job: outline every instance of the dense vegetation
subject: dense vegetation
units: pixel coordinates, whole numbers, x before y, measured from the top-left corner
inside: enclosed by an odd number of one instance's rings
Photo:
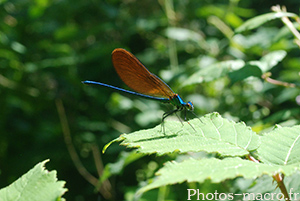
[[[177,93],[185,100],[193,101],[196,114],[200,117],[216,111],[224,118],[238,122],[242,121],[259,135],[270,131],[277,124],[291,128],[299,123],[300,112],[299,79],[299,52],[300,42],[299,31],[300,21],[298,17],[300,4],[297,0],[284,1],[288,14],[280,16],[273,15],[286,10],[282,5],[275,7],[274,1],[243,0],[220,1],[216,0],[200,1],[145,0],[141,1],[88,1],[84,0],[70,1],[42,1],[2,0],[0,4],[1,15],[0,30],[0,106],[0,188],[8,186],[39,162],[50,159],[46,166],[50,170],[56,169],[58,179],[66,181],[67,192],[62,196],[68,200],[130,200],[140,187],[170,160],[181,161],[191,157],[198,159],[215,157],[219,160],[227,157],[217,150],[188,153],[179,153],[174,146],[174,153],[151,154],[152,152],[138,154],[114,142],[102,155],[102,148],[121,134],[154,127],[160,123],[162,114],[172,108],[166,105],[120,93],[104,88],[82,85],[81,80],[92,80],[127,88],[117,75],[111,61],[111,52],[118,47],[124,48],[135,54],[149,70],[163,79]],[[272,177],[260,176],[256,185],[251,187],[253,180],[241,178],[223,181],[222,184],[208,180],[190,183],[179,181],[173,186],[162,187],[149,191],[141,196],[146,200],[180,200],[187,199],[187,188],[198,188],[204,193],[215,192],[258,192],[264,181],[269,181],[264,192],[274,192],[277,183],[272,185]],[[108,178],[99,189],[99,182],[104,168]],[[300,176],[296,173],[291,173],[289,182]],[[167,119],[171,121],[176,120],[176,116]],[[300,190],[300,185],[295,185],[294,189]],[[250,156],[239,154],[244,159]],[[253,152],[252,162],[256,160]],[[299,163],[300,159],[296,157],[295,161]],[[265,161],[272,163],[264,156]],[[299,147],[299,139],[295,144]],[[281,131],[283,135],[289,132]],[[188,114],[191,119],[194,115]]]

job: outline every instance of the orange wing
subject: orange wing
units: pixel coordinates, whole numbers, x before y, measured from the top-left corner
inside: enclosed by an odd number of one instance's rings
[[[158,97],[163,97],[167,98],[171,97],[175,94],[169,86],[163,81],[155,75],[148,71],[144,65],[132,54],[124,49],[118,48],[112,52],[112,61],[115,68],[119,76],[126,85],[135,91],[143,94]]]

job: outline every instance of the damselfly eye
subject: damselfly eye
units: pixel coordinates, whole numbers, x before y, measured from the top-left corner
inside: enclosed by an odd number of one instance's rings
[[[190,101],[186,104],[188,110],[189,110],[193,111],[194,109],[193,103]]]

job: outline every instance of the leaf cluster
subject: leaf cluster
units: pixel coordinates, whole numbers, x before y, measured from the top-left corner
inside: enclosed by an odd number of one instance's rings
[[[185,182],[198,182],[202,183],[206,180],[210,180],[213,183],[219,183],[231,179],[242,177],[245,179],[256,179],[264,175],[272,177],[279,174],[282,174],[288,177],[300,170],[300,143],[299,126],[289,127],[285,128],[280,126],[277,126],[269,132],[259,135],[254,132],[243,123],[236,123],[223,118],[218,113],[206,114],[199,122],[199,119],[195,119],[188,122],[196,128],[196,133],[189,124],[183,126],[178,122],[167,122],[165,126],[168,128],[165,133],[162,133],[159,126],[152,129],[139,131],[129,134],[124,134],[111,142],[119,142],[128,148],[135,148],[139,154],[154,154],[161,155],[176,152],[176,153],[185,154],[185,159],[181,161],[169,161],[160,169],[155,174],[155,178],[149,180],[149,183],[138,190],[137,194],[143,193],[154,188],[158,188],[167,185]],[[213,157],[196,157],[189,153],[196,153],[202,151],[208,153],[214,153]],[[299,189],[300,186],[294,186],[294,189]],[[253,159],[253,154],[258,160]]]

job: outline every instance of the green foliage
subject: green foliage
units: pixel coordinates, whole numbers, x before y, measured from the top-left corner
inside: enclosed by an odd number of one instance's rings
[[[119,159],[114,163],[111,163],[106,165],[100,180],[100,185],[102,185],[105,180],[114,175],[120,174],[127,165],[139,159],[144,156],[141,154],[139,154],[134,151],[130,152],[121,152],[120,155]]]
[[[202,69],[195,73],[183,83],[183,86],[205,82],[209,82],[225,76],[230,72],[238,71],[240,69],[245,68],[246,63],[242,60],[232,60],[230,61],[224,61],[212,64],[203,69]]]
[[[276,166],[256,163],[238,158],[228,158],[221,160],[214,158],[209,158],[200,160],[196,160],[191,158],[180,163],[174,162],[169,162],[161,169],[157,173],[157,177],[149,184],[143,187],[137,192],[138,194],[161,186],[185,182],[183,181],[192,182],[198,182],[203,183],[206,179],[210,179],[214,183],[219,183],[224,181],[227,179],[234,179],[238,177],[243,177],[246,179],[254,179],[263,175],[264,174],[271,176],[275,173],[283,173],[288,176],[296,172],[296,168],[300,169],[299,165],[297,166]]]
[[[233,179],[237,177],[243,177],[246,179],[254,179],[265,174],[272,176],[276,174],[281,173],[288,177],[294,174],[296,170],[300,170],[300,159],[299,155],[300,143],[299,126],[295,126],[291,128],[278,127],[260,137],[242,123],[234,123],[222,118],[216,113],[212,113],[201,118],[201,123],[197,118],[189,122],[196,130],[194,131],[190,125],[181,126],[180,122],[169,122],[164,125],[168,128],[164,134],[156,127],[152,129],[139,131],[129,134],[124,134],[111,142],[119,142],[128,148],[137,148],[138,153],[160,155],[175,152],[181,153],[205,151],[209,153],[213,152],[218,153],[222,156],[232,156],[223,160],[213,158],[209,158],[197,160],[189,158],[181,162],[169,162],[161,169],[156,173],[157,178],[139,190],[138,194],[161,186],[185,182],[203,182],[208,178],[214,183],[218,183],[229,179]],[[257,163],[234,157],[237,156],[249,155],[251,151],[257,151],[257,157],[261,159],[261,163]],[[110,142],[105,148],[111,144]],[[293,186],[298,188],[300,186]]]
[[[49,172],[44,168],[45,164],[48,160],[38,163],[34,168],[33,168],[13,183],[7,187],[0,190],[0,200],[3,201],[52,201],[65,200],[60,197],[68,190],[64,188],[65,182],[63,181],[57,181],[56,171]]]
[[[8,186],[39,161],[50,157],[53,168],[67,184],[69,191],[64,197],[68,200],[132,200],[137,191],[144,192],[140,200],[187,200],[187,188],[197,189],[204,193],[220,192],[231,193],[254,192],[259,193],[282,192],[281,186],[299,192],[299,167],[299,143],[297,132],[300,114],[299,107],[299,2],[294,0],[283,1],[286,7],[274,6],[271,0],[260,1],[256,0],[230,1],[213,0],[209,1],[160,1],[84,1],[4,1],[0,2],[0,92],[1,96],[0,129],[0,187]],[[196,115],[204,117],[189,121],[193,128],[188,124],[166,120],[164,134],[160,125],[162,114],[170,109],[159,103],[113,92],[108,89],[81,85],[82,80],[93,80],[126,88],[113,69],[110,52],[116,48],[124,48],[132,52],[152,72],[161,78],[186,101],[193,101]],[[230,162],[242,164],[240,168],[219,174]],[[118,146],[115,140],[129,148],[131,152],[124,151],[124,146]],[[183,166],[193,163],[202,165],[201,167]],[[108,147],[104,155],[100,155],[99,150]],[[194,178],[189,169],[200,174]],[[179,175],[177,180],[169,176]]]
[[[195,73],[188,79],[183,83],[183,86],[194,84],[198,84],[204,82],[209,82],[223,77],[228,75],[233,82],[241,81],[251,76],[260,77],[263,73],[267,72],[277,65],[281,61],[283,60],[286,55],[286,52],[282,50],[277,50],[279,51],[274,51],[269,53],[265,55],[258,61],[250,61],[245,63],[243,60],[238,60],[224,61],[212,64],[202,69]]]
[[[249,154],[249,152],[256,149],[260,143],[260,138],[248,127],[246,127],[244,123],[237,123],[231,122],[223,118],[218,113],[206,114],[202,119],[195,119],[190,121],[189,124],[185,123],[183,127],[180,122],[168,121],[164,124],[165,128],[165,134],[162,130],[162,126],[160,125],[152,129],[138,131],[131,134],[124,134],[112,141],[122,141],[121,145],[124,145],[129,148],[137,148],[138,153],[151,154],[155,153],[161,155],[174,152],[185,153],[192,151],[193,152],[205,151],[209,153],[218,153],[224,156],[241,156]]]
[[[259,27],[265,23],[272,20],[284,17],[297,17],[297,15],[293,13],[283,12],[275,12],[273,13],[269,13],[265,14],[252,18],[244,23],[243,24],[243,25],[239,27],[234,31],[237,33],[242,32],[247,30],[251,30]]]
[[[285,165],[289,165],[298,164],[300,161],[300,157],[299,153],[300,149],[300,141],[299,126],[294,126],[289,128],[277,126],[272,131],[263,135],[261,139],[262,141],[262,146],[258,149],[258,153],[259,159],[263,162],[268,164]]]

